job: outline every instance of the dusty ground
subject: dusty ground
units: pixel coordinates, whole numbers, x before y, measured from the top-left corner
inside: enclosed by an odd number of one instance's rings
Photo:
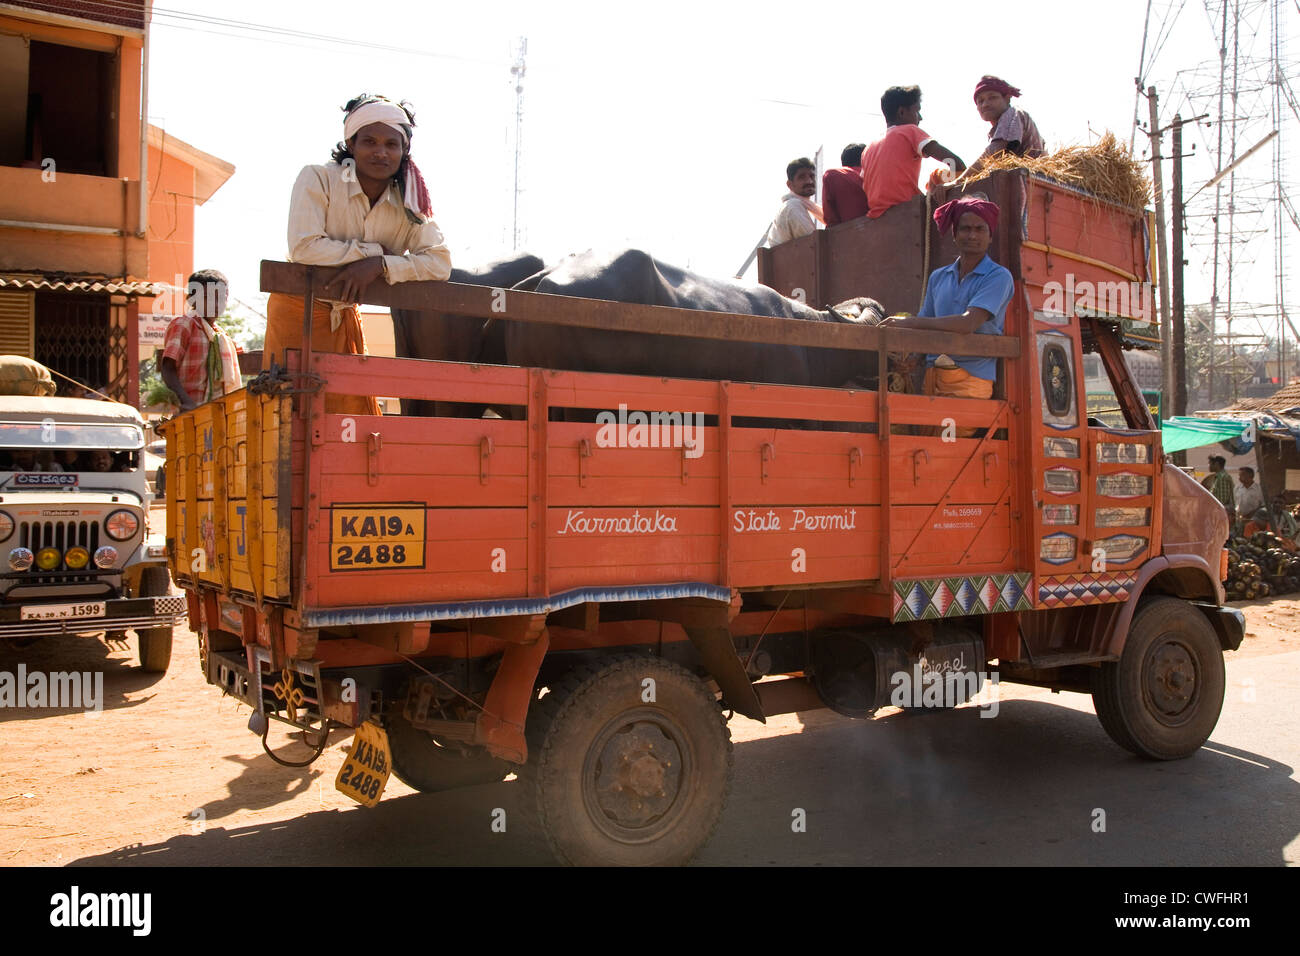
[[[177,862],[173,845],[204,828],[235,836],[251,827],[261,832],[304,818],[334,819],[334,810],[349,818],[365,813],[332,787],[348,738],[341,737],[311,768],[296,771],[278,767],[262,754],[259,740],[244,728],[248,710],[204,683],[198,669],[195,637],[178,631],[170,671],[161,677],[135,671],[133,643],[111,646],[101,640],[70,638],[44,642],[24,650],[0,646],[0,671],[14,672],[20,661],[30,669],[62,671],[103,670],[105,707],[101,714],[52,710],[0,709],[0,749],[6,771],[0,779],[0,865],[60,865],[72,862]],[[1280,598],[1265,602],[1239,602],[1249,621],[1246,643],[1230,660],[1300,651],[1300,600]],[[731,724],[737,743],[810,731],[844,719],[828,712],[778,717],[765,726],[738,717]],[[210,862],[250,862],[237,841],[226,839]],[[272,730],[272,746],[292,758],[305,752],[278,727]],[[1005,686],[1002,699],[1046,699],[1048,691]],[[533,844],[523,858],[510,857],[506,862],[547,862],[545,855]],[[393,777],[385,794],[385,802],[412,792]]]

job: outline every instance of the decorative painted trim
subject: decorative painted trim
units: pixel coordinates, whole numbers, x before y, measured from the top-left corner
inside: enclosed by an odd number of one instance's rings
[[[1080,574],[1041,578],[1038,593],[1039,604],[1048,607],[1058,607],[1126,601],[1137,578],[1136,573],[1122,573]]]
[[[1029,591],[1032,575],[1028,572],[1007,573],[918,579],[902,579],[893,581],[893,600],[892,621],[904,622],[1025,610],[1030,610],[1033,606]]]
[[[608,602],[650,600],[696,597],[727,603],[732,599],[730,589],[705,583],[690,582],[686,583],[613,588],[580,588],[567,591],[545,598],[527,598],[442,604],[397,605],[386,607],[317,608],[305,610],[301,616],[305,627],[323,627],[356,624],[452,620],[542,614],[587,602]]]

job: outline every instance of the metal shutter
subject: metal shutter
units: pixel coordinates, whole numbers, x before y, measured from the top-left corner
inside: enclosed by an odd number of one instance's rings
[[[34,337],[34,311],[35,293],[26,291],[0,290],[0,354],[7,354],[33,357]]]

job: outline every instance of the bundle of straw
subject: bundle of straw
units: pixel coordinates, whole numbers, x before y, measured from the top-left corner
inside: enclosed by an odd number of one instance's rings
[[[1141,212],[1152,199],[1152,189],[1144,164],[1136,160],[1128,148],[1118,142],[1108,130],[1097,143],[1090,146],[1069,146],[1041,158],[1019,157],[1005,152],[981,161],[981,166],[965,183],[977,182],[1000,170],[1021,169],[1083,190],[1101,198]]]

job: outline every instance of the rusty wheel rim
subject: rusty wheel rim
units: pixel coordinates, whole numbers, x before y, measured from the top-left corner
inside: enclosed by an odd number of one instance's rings
[[[619,715],[605,726],[588,749],[583,768],[583,798],[589,818],[604,834],[624,844],[650,843],[671,829],[682,815],[693,768],[686,736],[678,724],[665,714],[647,708]]]
[[[1184,723],[1193,714],[1198,686],[1196,660],[1190,650],[1180,642],[1171,640],[1156,645],[1149,654],[1145,670],[1144,692],[1150,711],[1160,722],[1172,727]]]

